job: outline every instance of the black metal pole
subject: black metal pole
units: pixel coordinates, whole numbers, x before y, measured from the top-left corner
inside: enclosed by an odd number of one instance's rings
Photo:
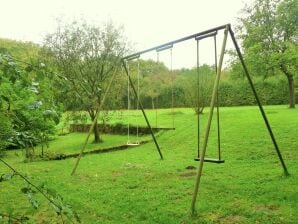
[[[284,172],[285,175],[289,175],[287,168],[282,156],[272,130],[268,120],[261,103],[256,91],[249,73],[245,63],[239,47],[234,35],[234,33],[229,25],[229,32],[231,36],[232,41],[234,45],[239,58],[241,63],[244,70],[244,72],[247,78],[252,90],[258,105],[258,106],[263,118],[268,131],[275,149],[280,161],[283,168]]]
[[[216,101],[217,115],[217,132],[218,148],[218,160],[221,160],[221,147],[220,130],[220,122],[219,105],[219,90],[217,89]],[[215,62],[215,71],[217,75],[217,46],[216,35],[214,35],[214,46]]]
[[[199,39],[195,40],[197,41],[197,148],[198,158],[200,158],[200,120],[199,116],[200,112],[200,105],[199,107],[200,100],[199,93],[201,92],[199,91],[200,85],[200,78],[199,69],[200,71],[199,65],[200,67],[199,58]]]
[[[139,106],[142,112],[148,127],[150,131],[155,144],[161,159],[163,159],[163,156],[157,141],[155,136],[153,132],[150,124],[145,112],[142,104],[139,98],[137,93],[130,76],[128,72],[128,70],[125,63],[124,59],[122,59],[122,63],[124,68],[130,84],[137,99],[138,103]]]
[[[174,104],[175,106],[174,98],[175,100],[174,93],[174,75],[172,66],[173,62],[173,56],[172,47],[170,50],[170,63],[171,79],[171,86],[172,84],[171,93],[172,101],[171,105],[172,109],[171,107],[172,117],[172,128],[174,131],[175,127],[175,117]]]

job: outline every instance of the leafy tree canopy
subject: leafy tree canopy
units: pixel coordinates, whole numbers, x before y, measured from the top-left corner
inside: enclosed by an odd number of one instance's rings
[[[107,88],[109,81],[115,72],[119,73],[120,61],[126,50],[127,45],[122,33],[122,29],[113,25],[112,23],[108,23],[101,26],[89,25],[84,23],[73,22],[73,23],[64,25],[60,24],[56,32],[48,35],[45,41],[45,46],[57,65],[62,78],[63,87],[61,89],[61,93],[69,109],[87,111],[93,121],[97,112],[99,114],[98,107],[105,92],[107,92]],[[100,138],[97,124],[94,125],[94,134],[95,142],[100,142]],[[118,94],[118,89],[114,88],[108,95]]]
[[[246,7],[243,11],[243,15],[240,19],[240,23],[239,27],[240,35],[239,35],[242,40],[243,47],[246,60],[253,74],[263,76],[265,77],[273,75],[281,74],[285,75],[288,81],[289,89],[289,103],[290,107],[295,107],[295,91],[294,78],[298,70],[297,64],[298,58],[298,0],[255,0],[252,5]],[[237,68],[237,62],[234,68]]]

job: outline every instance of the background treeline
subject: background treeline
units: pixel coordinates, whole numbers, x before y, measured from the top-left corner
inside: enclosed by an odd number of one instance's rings
[[[197,83],[198,73],[197,68],[175,70],[171,72],[164,66],[160,63],[144,61],[140,61],[140,97],[145,108],[151,109],[158,108],[170,108],[172,105],[172,89],[174,92],[174,107],[192,107],[196,106],[198,85]],[[242,74],[239,77],[238,72],[233,74],[233,70],[224,70],[222,76],[219,88],[219,106],[230,106],[257,105],[251,89],[246,79]],[[281,75],[271,76],[266,78],[259,76],[254,77],[254,84],[262,103],[266,105],[288,104],[288,93],[287,80]],[[214,67],[205,64],[199,67],[199,93],[202,106],[209,106],[210,100],[215,74]],[[142,65],[147,72],[147,66],[143,64],[149,64],[152,68],[152,73],[143,73]],[[134,75],[135,85],[137,84],[136,77],[137,71],[135,71],[130,73],[133,77]],[[123,103],[127,104],[127,94],[124,92]],[[125,109],[125,104],[121,106]]]
[[[171,108],[173,103],[174,107],[194,107],[196,103],[197,91],[197,85],[198,72],[197,68],[186,69],[184,68],[171,71],[161,62],[156,62],[152,60],[141,60],[130,62],[129,70],[136,87],[139,74],[139,90],[140,98],[145,108],[149,109],[164,108]],[[219,104],[223,106],[257,105],[249,85],[238,64],[223,71],[219,89]],[[40,46],[30,43],[25,43],[4,39],[0,39],[0,51],[2,55],[11,55],[11,64],[24,70],[24,75],[31,76],[31,80],[38,72],[41,73],[40,65],[41,61],[47,61],[50,63],[50,59],[46,59],[43,50]],[[288,104],[288,86],[287,81],[281,73],[276,75],[264,77],[263,75],[254,76],[253,81],[263,104],[267,105]],[[127,79],[123,71],[119,71],[119,75],[115,81],[106,102],[105,109],[123,109],[127,108],[128,98]],[[200,99],[205,107],[209,105],[211,92],[215,75],[214,66],[204,64],[199,68],[200,84]],[[52,95],[53,101],[66,110],[76,110],[78,105],[68,100],[69,96],[65,98],[65,93],[69,87],[61,85],[57,85],[61,80],[56,77],[56,85],[53,80],[47,85],[44,91]],[[136,107],[136,100],[130,88],[130,97],[132,109]],[[55,70],[54,64],[47,64],[47,76],[54,76],[49,71]],[[172,90],[174,94],[174,102],[172,102]],[[2,69],[4,69],[4,62],[2,57]],[[36,81],[34,85],[40,85]],[[8,62],[6,69],[10,66]],[[30,86],[32,92],[34,88]]]

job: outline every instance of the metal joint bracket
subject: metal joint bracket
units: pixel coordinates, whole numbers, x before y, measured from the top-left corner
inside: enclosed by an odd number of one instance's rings
[[[196,35],[195,40],[200,40],[210,37],[216,36],[217,35],[217,31],[214,32],[202,35],[197,36]]]
[[[128,61],[140,58],[140,54],[135,54],[133,55],[129,56],[131,57],[125,58],[126,61]]]
[[[155,50],[158,52],[173,48],[173,44],[168,44],[170,45],[166,45],[158,48]]]

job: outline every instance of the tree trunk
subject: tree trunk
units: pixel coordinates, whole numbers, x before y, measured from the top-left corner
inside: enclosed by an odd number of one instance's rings
[[[289,92],[289,108],[295,108],[295,85],[293,76],[288,76],[290,77],[286,77],[288,78]]]
[[[154,111],[155,106],[154,105],[154,98],[152,96],[151,99],[152,108]]]
[[[286,75],[288,81],[289,95],[289,108],[295,108],[295,88],[294,75],[289,72],[285,65],[281,65],[280,67],[282,72]]]
[[[94,143],[98,143],[102,141],[101,140],[99,130],[97,121],[96,120],[95,125],[93,130],[94,134]]]
[[[94,143],[98,143],[102,141],[101,140],[99,130],[97,121],[96,121],[93,129],[94,137]],[[94,121],[95,117],[96,112],[95,114],[95,112],[91,110],[92,111],[88,111],[89,114],[92,121]]]

